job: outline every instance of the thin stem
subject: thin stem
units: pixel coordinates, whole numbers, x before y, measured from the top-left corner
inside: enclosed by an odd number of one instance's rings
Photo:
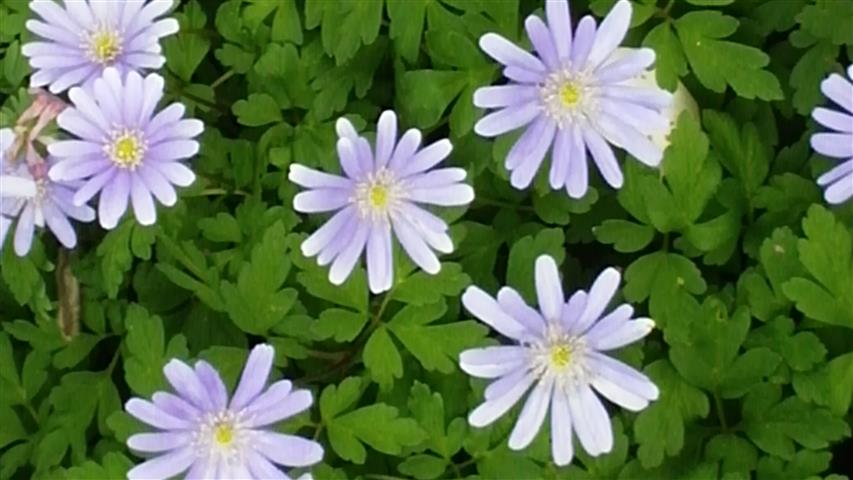
[[[722,399],[720,395],[718,390],[715,390],[714,393],[715,407],[717,415],[720,420],[722,427],[724,431],[728,431],[729,429],[725,414],[723,407]]]
[[[211,89],[215,89],[223,83],[229,79],[236,73],[233,68],[227,71],[212,83],[210,85]]]
[[[192,196],[225,196],[229,195],[246,196],[250,195],[246,192],[241,190],[236,190],[230,191],[223,188],[209,188],[202,191]]]

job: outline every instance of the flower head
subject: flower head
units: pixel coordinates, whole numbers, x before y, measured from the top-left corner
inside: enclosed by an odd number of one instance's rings
[[[0,155],[0,249],[14,219],[18,219],[14,239],[14,248],[17,255],[24,256],[28,254],[31,248],[35,227],[47,227],[66,248],[75,248],[77,241],[76,233],[69,219],[87,222],[94,220],[94,210],[86,205],[76,206],[71,201],[76,184],[66,182],[54,182],[48,178],[47,171],[53,160],[49,157],[46,161],[39,159],[37,163],[17,162],[15,164],[4,162],[4,155]],[[13,130],[5,129],[0,131],[0,146],[4,151],[15,143]]]
[[[80,88],[72,88],[68,95],[74,104],[58,116],[59,126],[79,139],[52,143],[47,150],[59,160],[50,170],[50,178],[57,181],[86,180],[73,197],[75,205],[81,205],[100,192],[98,211],[100,223],[106,229],[114,228],[131,203],[137,220],[144,225],[152,225],[156,220],[155,198],[166,206],[173,206],[178,199],[173,185],[188,186],[195,180],[195,175],[181,160],[191,158],[198,152],[199,144],[194,138],[203,131],[203,122],[193,119],[182,119],[186,109],[181,103],[173,103],[155,115],[155,109],[163,94],[164,79],[156,74],[150,74],[143,79],[137,72],[130,72],[123,78],[116,68],[106,68],[103,77],[95,81],[92,95]]]
[[[281,379],[264,390],[272,367],[274,351],[270,345],[259,345],[252,350],[233,396],[229,400],[225,385],[216,370],[205,361],[198,361],[193,368],[178,360],[172,360],[164,368],[164,374],[176,393],[156,392],[149,401],[134,397],[124,406],[128,413],[158,430],[154,432],[135,434],[126,441],[131,450],[153,457],[129,471],[128,479],[168,479],[187,471],[186,478],[225,479],[257,479],[288,478],[275,464],[291,467],[305,467],[320,462],[324,450],[318,443],[295,436],[278,433],[270,428],[274,424],[308,409],[314,400],[308,390],[294,390],[291,381]]]
[[[588,190],[587,150],[589,151],[605,181],[616,189],[623,185],[623,174],[610,144],[622,148],[647,165],[658,166],[662,158],[662,149],[649,138],[654,134],[668,129],[669,121],[661,112],[671,103],[671,95],[656,87],[643,86],[632,81],[654,63],[655,55],[651,49],[617,49],[629,28],[632,10],[628,0],[619,0],[597,29],[595,20],[589,16],[582,18],[573,36],[567,0],[546,1],[547,24],[537,16],[529,16],[524,25],[538,56],[528,53],[497,34],[489,33],[481,37],[480,46],[490,56],[505,66],[503,72],[509,84],[479,88],[475,93],[474,102],[477,107],[499,109],[483,117],[475,126],[475,132],[489,138],[526,126],[525,131],[511,149],[505,161],[506,168],[511,171],[511,184],[520,190],[529,186],[547,154],[551,150],[550,186],[556,190],[565,187],[570,197],[581,198]]]
[[[842,112],[821,107],[815,108],[811,115],[817,122],[834,131],[830,133],[818,133],[811,136],[811,147],[819,153],[828,157],[841,159],[841,163],[818,178],[818,184],[825,187],[825,199],[830,203],[836,204],[841,203],[853,197],[853,64],[847,70],[848,80],[838,74],[832,74],[821,83],[821,90],[827,97],[843,109]]]
[[[592,456],[609,452],[613,446],[613,435],[608,414],[593,389],[614,403],[632,411],[640,411],[659,396],[658,389],[645,375],[603,353],[629,344],[646,336],[655,325],[649,318],[632,319],[634,309],[625,303],[607,314],[603,314],[619,286],[620,274],[610,267],[598,276],[589,292],[578,291],[565,303],[557,266],[552,257],[540,256],[535,263],[535,277],[539,311],[529,307],[515,290],[505,287],[500,290],[496,300],[475,286],[469,287],[462,298],[464,306],[476,317],[517,344],[471,349],[460,354],[460,367],[472,376],[494,380],[485,390],[485,401],[470,414],[468,422],[477,427],[489,425],[507,412],[533,386],[509,439],[509,447],[518,451],[528,446],[539,431],[550,408],[552,453],[555,463],[566,466],[573,457],[572,432],[576,433],[582,447]]]
[[[295,195],[293,208],[304,213],[337,211],[329,221],[302,243],[302,253],[307,256],[318,255],[319,265],[332,264],[328,278],[335,284],[343,284],[365,249],[370,290],[377,293],[391,289],[393,280],[392,234],[396,237],[409,257],[426,272],[434,274],[440,270],[440,264],[434,252],[450,253],[453,249],[446,222],[419,205],[456,206],[469,204],[474,196],[473,188],[463,182],[467,172],[460,168],[433,168],[450,154],[452,147],[448,140],[441,140],[421,149],[421,132],[411,128],[397,142],[397,119],[393,111],[386,111],[379,118],[375,151],[366,139],[358,135],[350,122],[342,117],[337,124],[338,139],[337,148],[344,176],[331,175],[296,164],[291,166],[289,178],[293,182],[310,190]]]
[[[176,33],[179,28],[177,20],[170,18],[156,20],[172,8],[173,0],[128,1],[116,2],[86,0],[65,1],[64,9],[52,0],[34,0],[29,3],[31,9],[41,20],[32,19],[25,23],[27,27],[39,40],[23,45],[22,54],[30,58],[30,64],[35,71],[31,78],[31,86],[49,86],[51,92],[58,93],[78,84],[90,89],[107,67],[116,67],[121,73],[161,68],[166,59],[161,54],[160,38]]]

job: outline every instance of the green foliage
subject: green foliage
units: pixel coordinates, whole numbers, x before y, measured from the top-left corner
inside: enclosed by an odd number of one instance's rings
[[[165,91],[163,103],[180,102],[206,125],[199,155],[190,161],[198,181],[179,192],[177,206],[158,208],[158,224],[143,228],[128,214],[112,232],[77,224],[78,248],[63,252],[50,234],[39,234],[28,257],[17,258],[7,238],[0,260],[0,479],[118,479],[143,460],[125,446],[127,438],[144,427],[121,409],[127,399],[170,388],[161,371],[169,360],[208,360],[233,390],[251,346],[264,341],[276,346],[275,379],[286,378],[315,395],[311,409],[280,429],[319,441],[325,448],[324,462],[309,469],[317,479],[379,478],[712,479],[843,479],[848,467],[853,417],[853,208],[825,205],[815,179],[835,163],[813,156],[808,137],[819,128],[808,118],[815,107],[828,104],[819,84],[829,73],[847,71],[853,51],[853,2],[842,0],[631,0],[634,13],[624,47],[646,46],[656,51],[655,77],[661,87],[679,94],[661,168],[649,168],[615,148],[626,181],[618,192],[603,183],[590,157],[590,190],[582,200],[548,188],[548,173],[540,173],[526,192],[511,189],[503,163],[519,131],[494,140],[475,136],[472,125],[485,113],[471,103],[476,88],[504,82],[500,68],[478,46],[480,35],[494,31],[529,50],[523,21],[530,15],[544,15],[543,3],[514,0],[186,0],[173,8],[182,30],[163,39]],[[542,253],[556,258],[567,293],[589,288],[596,275],[609,265],[621,270],[624,280],[613,304],[630,302],[637,316],[653,318],[657,328],[643,341],[614,355],[649,375],[661,396],[638,413],[604,402],[613,420],[614,451],[592,458],[574,438],[575,458],[568,467],[556,467],[551,458],[548,417],[531,447],[517,453],[506,446],[519,406],[487,428],[471,428],[466,417],[483,400],[485,381],[473,380],[457,367],[460,351],[507,341],[468,314],[459,298],[472,283],[493,294],[506,284],[535,306],[534,261]],[[371,139],[381,110],[396,110],[400,129],[422,128],[424,145],[448,137],[455,148],[445,164],[464,168],[477,197],[467,209],[435,209],[449,224],[454,247],[435,276],[419,270],[395,244],[394,285],[386,294],[370,295],[363,262],[340,287],[328,282],[328,267],[303,256],[300,245],[327,217],[297,214],[291,204],[298,189],[287,179],[291,163],[338,173],[335,120],[344,115]],[[32,101],[27,89],[32,71],[20,48],[33,38],[24,25],[31,15],[26,1],[0,0],[0,127],[12,126]],[[570,0],[574,20],[591,13],[599,24],[616,0]],[[69,274],[80,288],[67,288]]]

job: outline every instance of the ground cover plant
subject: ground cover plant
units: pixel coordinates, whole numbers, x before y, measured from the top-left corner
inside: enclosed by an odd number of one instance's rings
[[[0,0],[0,479],[227,478],[376,479],[835,479],[850,476],[853,353],[853,0],[138,0]]]

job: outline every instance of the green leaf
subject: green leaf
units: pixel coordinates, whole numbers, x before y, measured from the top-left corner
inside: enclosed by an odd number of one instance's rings
[[[813,4],[805,7],[796,18],[804,30],[818,39],[826,39],[837,45],[853,45],[853,9],[853,5],[849,2],[830,0],[818,0]]]
[[[783,286],[783,291],[788,298],[796,303],[797,309],[813,319],[827,323],[853,328],[853,244],[849,230],[826,209],[815,204],[809,209],[807,217],[803,221],[803,230],[808,238],[799,240],[798,247],[801,263],[816,281],[800,277],[789,280]]]
[[[708,156],[709,143],[698,122],[687,112],[683,112],[679,117],[677,125],[671,136],[671,145],[665,150],[662,168],[667,185],[672,193],[672,201],[680,207],[676,210],[679,218],[670,218],[668,222],[677,229],[694,223],[704,211],[705,206],[715,193],[721,178],[721,170],[715,159]],[[653,211],[650,207],[649,213],[654,223]],[[654,225],[659,226],[660,221]]]
[[[657,310],[679,292],[684,292],[696,295],[704,293],[707,287],[701,273],[692,261],[680,255],[672,253],[657,252],[639,258],[628,266],[624,274],[625,282],[623,293],[626,299],[631,302],[640,302],[648,298],[653,312]]]
[[[165,380],[162,373],[162,368],[171,358],[187,355],[184,337],[180,335],[171,338],[167,346],[162,321],[159,317],[150,315],[143,307],[134,304],[129,306],[125,315],[125,320],[127,331],[126,341],[127,355],[123,362],[126,380],[133,391],[141,396],[148,397],[156,391],[165,389]]]
[[[101,272],[103,276],[104,288],[110,298],[116,298],[120,287],[126,278],[127,272],[131,269],[134,257],[147,261],[151,259],[151,246],[155,241],[158,227],[143,227],[137,224],[134,220],[126,219],[115,229],[107,233],[96,250],[98,257],[101,257]]]
[[[462,418],[457,418],[452,421],[449,426],[445,424],[445,415],[446,411],[444,398],[438,392],[432,393],[428,385],[415,381],[411,389],[408,406],[413,416],[428,435],[426,446],[432,451],[438,454],[447,462],[461,449],[464,436],[467,430],[467,422]]]
[[[832,413],[837,416],[845,416],[850,409],[853,398],[853,353],[847,353],[834,358],[817,370],[808,374],[795,375],[793,385],[799,397],[829,408]]]
[[[244,125],[252,127],[261,126],[282,121],[281,110],[273,97],[267,94],[250,94],[247,100],[241,100],[236,102],[232,107],[232,111],[238,118],[238,122]]]
[[[672,92],[676,90],[679,78],[685,76],[688,72],[687,61],[681,46],[673,30],[670,22],[662,22],[651,30],[643,41],[643,45],[655,49],[656,57],[655,71],[657,81],[660,86]]]
[[[795,451],[794,442],[810,449],[825,449],[830,443],[850,434],[850,428],[844,420],[833,416],[828,410],[812,406],[795,397],[789,397],[779,402],[778,388],[773,394],[767,388],[752,391],[744,403],[743,411],[746,435],[763,450],[786,459],[791,459]]]
[[[337,65],[341,65],[353,57],[361,45],[370,45],[377,39],[382,19],[383,0],[353,0],[338,2],[328,2],[324,0],[307,0],[305,5],[306,13],[306,28],[311,29],[322,23],[321,32],[322,44],[326,53],[335,57]]]
[[[21,47],[20,42],[14,41],[7,48],[4,54],[3,62],[3,72],[9,84],[15,86],[20,85],[23,79],[30,71],[27,60],[20,53]]]
[[[748,441],[741,437],[731,434],[724,433],[714,436],[707,444],[705,448],[705,454],[707,458],[721,462],[721,473],[726,474],[740,475],[744,478],[749,478],[749,472],[755,470],[758,459],[758,453],[756,448]]]
[[[437,478],[446,470],[448,464],[447,460],[432,455],[424,454],[420,454],[407,457],[398,467],[398,470],[405,475],[421,480],[429,480]]]
[[[739,352],[750,328],[750,316],[748,310],[740,308],[730,317],[724,305],[717,301],[709,300],[702,305],[699,318],[685,319],[680,322],[670,320],[666,329],[667,338],[671,346],[670,357],[672,363],[682,376],[693,384],[709,391],[717,391],[725,398],[737,398],[743,396],[748,390],[774,371],[781,360],[780,356],[766,347],[754,348],[740,355]]]
[[[224,280],[221,285],[221,290],[228,314],[238,327],[247,333],[262,334],[283,320],[296,301],[297,291],[292,288],[282,288],[291,268],[291,262],[280,247],[286,233],[283,224],[279,221],[267,229],[261,241],[252,251],[251,261],[241,268],[236,285]]]
[[[365,314],[336,308],[332,308],[323,311],[318,319],[313,323],[311,328],[313,332],[323,339],[332,338],[338,342],[348,342],[354,340],[362,330],[367,323],[369,317]]]
[[[767,347],[780,354],[784,360],[793,370],[802,372],[811,370],[813,366],[823,361],[826,355],[827,351],[820,339],[814,333],[805,331],[794,334],[794,323],[790,318],[779,317],[763,326],[752,330],[746,343],[747,346],[756,346]]]
[[[645,371],[659,388],[661,393],[660,398],[639,414],[634,425],[635,436],[639,446],[637,455],[644,468],[656,467],[662,463],[665,455],[674,456],[682,449],[685,439],[685,424],[696,418],[705,418],[709,412],[709,405],[707,397],[703,392],[685,382],[666,360],[659,360],[646,367]]]
[[[387,330],[384,326],[380,326],[370,337],[365,345],[363,355],[363,359],[365,366],[370,372],[371,376],[380,386],[384,390],[390,390],[395,380],[403,377],[403,368],[402,359]]]
[[[455,370],[458,356],[461,351],[479,344],[488,333],[488,329],[477,321],[470,320],[436,325],[429,325],[443,316],[446,311],[446,305],[443,300],[435,304],[423,306],[407,306],[394,316],[387,326],[397,338],[418,360],[426,370],[436,370],[443,373],[450,373]]]
[[[813,45],[801,56],[791,71],[789,82],[794,91],[792,102],[794,107],[800,115],[809,116],[813,108],[824,101],[824,97],[820,89],[820,83],[833,69],[835,65],[835,60],[838,56],[838,48],[826,40]],[[825,31],[822,27],[821,31]]]
[[[534,271],[535,259],[541,255],[547,254],[553,257],[559,266],[565,258],[564,239],[563,230],[556,229],[542,229],[537,234],[525,236],[514,243],[510,249],[507,267],[507,285],[517,290],[530,305],[535,305],[537,300],[534,283]]]
[[[386,0],[386,6],[390,22],[389,36],[394,42],[395,51],[402,57],[412,63],[417,59],[421,41],[421,36],[424,29],[424,23],[426,8],[429,2],[428,0]]]
[[[0,432],[0,449],[4,448],[16,441],[26,438],[27,434],[18,416],[12,408],[6,406],[0,405],[0,421],[3,424],[3,428]]]
[[[432,275],[419,271],[407,277],[395,286],[391,294],[393,299],[412,305],[427,305],[437,303],[444,297],[458,297],[462,290],[471,283],[471,279],[463,272],[461,266],[455,263],[443,263],[439,274]]]
[[[398,101],[401,115],[408,119],[414,127],[422,129],[430,128],[437,124],[452,101],[457,98],[465,87],[468,80],[466,74],[458,71],[412,70],[404,73],[399,81]]]
[[[126,457],[119,453],[109,451],[99,463],[91,460],[88,460],[77,466],[72,467],[66,470],[66,478],[69,480],[73,479],[82,480],[100,480],[108,478],[125,478],[133,463]]]
[[[333,386],[326,387],[321,396],[321,411],[326,426],[330,444],[333,450],[344,459],[360,464],[365,462],[367,453],[364,444],[380,452],[392,455],[398,455],[404,447],[415,446],[425,439],[426,435],[414,420],[409,418],[400,418],[397,409],[383,403],[378,403],[351,411],[342,415],[337,415],[353,404],[360,394],[360,380],[353,378],[345,380],[337,389]]]
[[[728,41],[720,40],[729,36],[737,30],[739,22],[734,18],[715,11],[694,11],[686,14],[674,22],[681,44],[692,69],[701,83],[710,90],[721,93],[729,86],[740,96],[748,99],[779,100],[784,97],[779,82],[773,74],[763,69],[769,62],[769,57],[759,49]]]
[[[759,188],[764,182],[768,173],[771,157],[771,151],[766,141],[763,141],[757,127],[752,122],[742,126],[736,123],[733,118],[725,114],[710,110],[703,111],[704,122],[709,134],[712,144],[721,164],[739,180],[744,190],[747,199],[751,199]]]
[[[604,244],[612,244],[616,251],[624,253],[631,253],[639,251],[648,246],[654,238],[655,230],[651,227],[624,220],[613,219],[609,219],[593,229],[593,233],[598,241]]]
[[[181,13],[174,14],[180,24],[180,32],[163,40],[163,49],[167,60],[166,66],[185,82],[190,82],[194,73],[209,51],[210,42],[203,33],[207,20],[207,16],[197,0],[191,0]]]

